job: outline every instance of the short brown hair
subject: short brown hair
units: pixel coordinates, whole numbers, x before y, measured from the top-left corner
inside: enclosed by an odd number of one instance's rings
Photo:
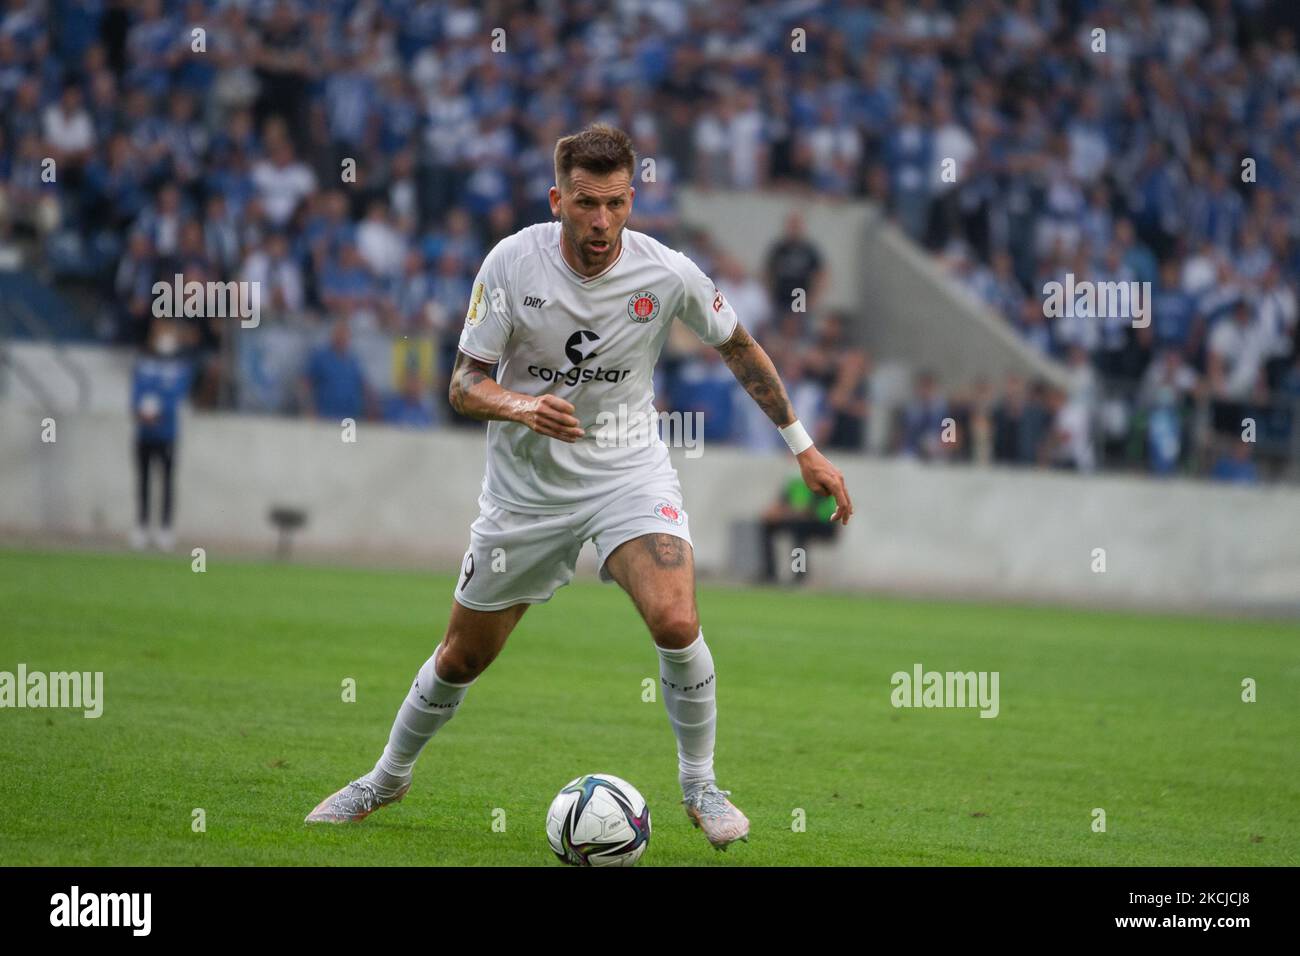
[[[555,146],[554,161],[557,186],[567,186],[570,172],[575,168],[581,168],[597,175],[605,175],[620,169],[625,169],[631,179],[635,170],[635,154],[630,137],[624,131],[603,123],[594,123],[579,132],[560,138]]]

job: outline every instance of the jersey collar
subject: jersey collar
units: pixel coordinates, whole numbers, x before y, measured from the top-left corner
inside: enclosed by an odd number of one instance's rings
[[[571,267],[563,255],[562,246],[563,233],[561,229],[555,249],[560,262],[569,275],[580,284],[589,285],[607,276],[621,261],[626,251],[625,237],[621,237],[619,254],[604,270],[592,276],[583,276]]]

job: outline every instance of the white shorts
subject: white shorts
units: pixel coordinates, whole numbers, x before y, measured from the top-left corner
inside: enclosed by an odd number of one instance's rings
[[[470,546],[463,559],[453,596],[456,601],[473,610],[494,611],[520,604],[544,603],[572,579],[581,548],[587,540],[595,540],[601,581],[612,581],[604,565],[607,558],[619,545],[635,537],[655,533],[669,534],[691,543],[689,527],[676,474],[656,475],[642,486],[634,484],[584,505],[579,511],[559,514],[516,513],[499,507],[484,494],[479,497],[480,514],[470,527]]]

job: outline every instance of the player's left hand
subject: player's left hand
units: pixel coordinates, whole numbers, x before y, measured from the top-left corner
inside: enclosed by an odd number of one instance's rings
[[[854,510],[846,488],[843,474],[834,466],[814,447],[810,447],[797,456],[804,482],[816,494],[834,497],[837,507],[830,518],[831,522],[838,520],[846,526]]]

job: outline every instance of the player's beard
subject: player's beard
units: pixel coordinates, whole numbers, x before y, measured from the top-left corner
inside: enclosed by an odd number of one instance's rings
[[[564,236],[570,247],[575,251],[583,272],[598,271],[610,262],[618,246],[621,229],[603,237],[608,244],[603,252],[597,252],[586,244],[594,238],[590,236],[583,236],[578,225],[561,213],[560,220]]]

